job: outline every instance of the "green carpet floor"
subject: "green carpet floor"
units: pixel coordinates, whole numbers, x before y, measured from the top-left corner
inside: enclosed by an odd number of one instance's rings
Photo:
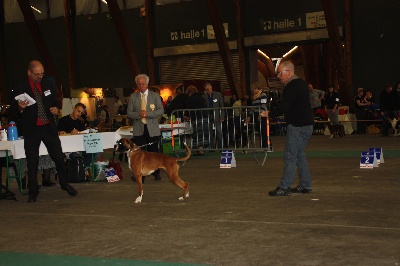
[[[130,265],[139,266],[185,266],[185,265],[189,266],[200,265],[198,264],[189,264],[166,262],[148,261],[144,261],[123,259],[101,258],[86,257],[70,256],[59,255],[37,254],[24,253],[12,252],[0,252],[0,265],[3,266],[69,266],[97,266],[101,265],[114,266],[132,266]]]

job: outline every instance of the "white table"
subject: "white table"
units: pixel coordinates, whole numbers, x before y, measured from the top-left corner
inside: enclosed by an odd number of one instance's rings
[[[14,159],[26,158],[24,147],[24,140],[22,139],[12,141],[0,141],[0,157],[5,157],[5,150],[9,151],[9,156],[13,156]],[[84,146],[83,137],[84,134],[80,134],[76,135],[70,135],[60,136],[61,143],[62,149],[64,153],[69,152],[76,152],[85,150]],[[118,138],[115,132],[103,132],[98,134],[100,134],[102,139],[103,149],[113,148]],[[39,155],[47,155],[48,153],[47,149],[42,141],[39,150]]]
[[[161,132],[163,138],[171,138],[171,132],[174,136],[178,135],[187,134],[192,134],[192,128],[190,124],[191,123],[185,122],[184,123],[174,124],[161,124],[159,125]],[[121,138],[132,138],[133,136],[133,132],[132,134],[133,127],[121,127],[114,133],[118,134]]]
[[[8,186],[10,183],[10,177],[8,165],[8,156],[13,156],[13,158],[18,160],[26,157],[24,147],[24,139],[21,139],[13,141],[0,141],[0,157],[7,157],[6,162],[7,170],[7,174]],[[86,134],[79,134],[77,135],[70,135],[60,136],[61,143],[62,149],[64,153],[69,152],[74,152],[85,151],[83,137]],[[100,134],[102,139],[103,149],[113,148],[120,136],[113,132],[102,132],[98,134]],[[42,141],[39,150],[39,155],[47,155],[48,153],[47,149]]]
[[[356,119],[357,121],[355,114],[347,113],[349,114],[339,115],[338,116],[338,121],[344,126],[345,134],[352,134],[353,131],[357,130],[357,124]],[[326,135],[330,135],[330,133],[328,127],[326,127],[324,133]]]
[[[347,113],[349,114],[339,115],[338,114],[338,119],[344,127],[346,135],[347,134],[352,134],[353,131],[357,130],[357,124],[356,119],[357,121],[355,114],[353,114]]]

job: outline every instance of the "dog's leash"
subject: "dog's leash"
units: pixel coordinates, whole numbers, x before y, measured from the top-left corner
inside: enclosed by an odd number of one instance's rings
[[[143,147],[151,145],[158,142],[159,141],[156,141],[149,143],[139,146],[135,149],[133,151],[139,150]]]

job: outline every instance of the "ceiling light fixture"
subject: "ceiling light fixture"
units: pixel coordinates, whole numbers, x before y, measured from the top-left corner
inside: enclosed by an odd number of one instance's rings
[[[264,53],[264,52],[259,49],[258,50],[259,54],[260,53],[268,59],[270,59],[270,57]]]
[[[106,0],[102,0],[102,1],[104,4],[108,4]]]
[[[287,56],[298,48],[298,46],[294,46],[294,47],[282,56],[283,58]]]
[[[38,9],[33,6],[31,6],[32,9],[37,12],[41,14],[42,12]]]

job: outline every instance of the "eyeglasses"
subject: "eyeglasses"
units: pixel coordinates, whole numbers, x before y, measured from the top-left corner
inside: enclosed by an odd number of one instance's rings
[[[284,71],[291,71],[287,69],[288,70],[283,70],[277,73],[278,76],[283,74]]]
[[[33,75],[37,77],[44,76],[44,73],[35,73],[31,72],[32,74]]]

